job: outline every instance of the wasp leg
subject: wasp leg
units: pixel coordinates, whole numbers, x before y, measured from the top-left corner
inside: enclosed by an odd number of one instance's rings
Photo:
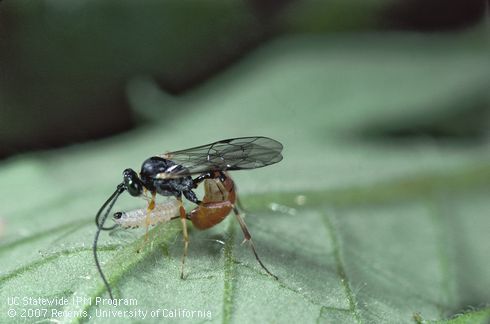
[[[184,207],[182,202],[182,198],[178,196],[177,200],[178,199],[180,206],[179,210],[180,214],[180,218],[183,226],[184,248],[181,265],[181,279],[184,279],[184,269],[185,261],[187,254],[189,242],[189,240],[187,228],[187,224],[186,219],[187,221],[187,215]]]
[[[151,199],[148,204],[145,221],[146,232],[145,235],[145,242],[147,242],[149,238],[149,228],[151,221],[150,215],[153,210],[155,207],[156,192],[152,192],[151,197]]]
[[[246,209],[244,207],[240,199],[238,198],[240,197],[236,197],[236,204],[241,211],[242,209],[242,214],[244,219],[246,215],[246,214],[250,212]]]
[[[271,273],[265,266],[260,259],[256,251],[255,247],[251,238],[251,235],[236,205],[230,203],[231,205],[244,235],[244,239],[243,243],[248,242],[253,252],[255,257],[261,266],[266,272],[277,280],[278,277]],[[233,188],[231,191],[227,191],[223,184],[224,180],[220,179],[221,182],[217,182],[217,186],[223,195],[223,199],[228,199],[227,195],[236,189],[234,182],[233,184]],[[236,202],[240,207],[241,203],[235,191],[236,198]],[[224,178],[227,176],[222,171],[220,177]]]
[[[257,253],[254,245],[252,239],[251,235],[247,227],[236,206],[233,206],[233,210],[242,230],[242,231],[244,235],[244,240],[242,244],[246,242],[248,242],[251,248],[256,259],[264,270],[271,276],[278,280],[278,277],[271,273],[265,266],[260,259]]]
[[[214,178],[212,173],[211,172],[207,172],[200,175],[194,179],[193,180],[194,188],[198,188],[197,187],[200,183],[206,179],[210,179]]]
[[[150,200],[148,201],[147,212],[146,211],[145,226],[146,231],[145,234],[145,238],[141,245],[137,251],[137,252],[141,251],[146,243],[149,239],[149,227],[151,222],[151,218],[150,215],[153,210],[155,207],[156,192],[152,192]]]

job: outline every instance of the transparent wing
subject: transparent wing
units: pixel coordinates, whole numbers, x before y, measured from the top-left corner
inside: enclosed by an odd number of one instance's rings
[[[281,152],[283,148],[282,144],[275,140],[265,137],[244,137],[222,140],[209,144],[188,149],[162,154],[157,156],[170,160],[185,168],[171,168],[166,173],[157,175],[158,178],[173,178],[213,171],[223,171],[259,168],[276,163],[282,160]]]

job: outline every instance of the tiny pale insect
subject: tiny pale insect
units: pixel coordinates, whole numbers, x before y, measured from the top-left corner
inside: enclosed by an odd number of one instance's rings
[[[123,228],[132,228],[143,227],[151,225],[156,225],[160,223],[165,223],[171,220],[176,216],[179,217],[179,211],[180,203],[175,199],[168,199],[167,201],[155,204],[154,209],[149,212],[146,207],[123,212],[118,212],[114,213],[113,218],[114,222]]]

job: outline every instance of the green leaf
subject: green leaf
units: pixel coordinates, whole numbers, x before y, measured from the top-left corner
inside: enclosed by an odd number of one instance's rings
[[[163,318],[148,318],[150,312],[161,309],[181,311],[175,321],[239,323],[244,322],[408,322],[485,322],[490,317],[489,234],[490,157],[488,136],[478,142],[440,141],[419,137],[398,140],[387,135],[364,138],[355,130],[375,124],[391,133],[393,120],[417,120],[427,116],[453,115],[453,102],[466,102],[461,98],[485,99],[489,72],[486,48],[471,46],[474,35],[457,37],[408,35],[385,36],[367,35],[338,38],[304,37],[282,39],[268,45],[215,80],[180,98],[171,98],[158,92],[147,79],[133,81],[128,92],[140,115],[157,116],[151,124],[110,139],[45,153],[31,154],[1,162],[0,176],[4,189],[0,198],[1,235],[0,256],[0,322],[22,322],[22,309],[50,309],[45,317],[27,318],[30,323],[47,317],[62,322],[119,322],[124,312],[102,319],[99,312],[148,310],[146,320],[159,323]],[[231,137],[264,134],[284,143],[284,160],[275,166],[233,174],[247,212],[246,220],[263,263],[280,279],[276,281],[262,270],[247,245],[240,246],[243,236],[233,217],[206,232],[191,229],[185,281],[179,278],[183,246],[179,221],[152,228],[150,240],[138,254],[144,230],[122,230],[101,234],[99,253],[104,271],[117,298],[135,299],[138,305],[95,305],[95,297],[109,298],[93,262],[92,243],[95,232],[94,214],[121,180],[121,171],[129,166],[137,169],[142,160],[151,155]],[[68,298],[67,306],[8,305],[9,297]],[[144,201],[125,196],[118,201],[117,210],[144,206]],[[190,311],[200,311],[211,316],[186,318]],[[17,317],[8,318],[8,309],[15,309]],[[432,118],[428,128],[444,118]],[[72,298],[88,298],[77,304]],[[88,317],[76,316],[85,311]]]

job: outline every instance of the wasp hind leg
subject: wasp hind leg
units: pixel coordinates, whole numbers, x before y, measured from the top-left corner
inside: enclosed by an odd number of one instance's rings
[[[182,202],[182,198],[178,196],[177,200],[178,199],[180,207],[179,206],[180,217],[182,224],[183,228],[184,248],[181,265],[181,276],[180,274],[181,279],[184,279],[184,270],[185,262],[187,254],[189,242],[189,238],[187,228],[187,224],[186,219],[187,221],[187,215],[184,207]]]
[[[271,276],[277,280],[278,280],[278,277],[271,273],[263,263],[259,257],[254,246],[251,235],[238,209],[234,204],[233,206],[233,210],[242,230],[242,231],[244,235],[244,240],[242,244],[248,242],[256,259],[264,270]]]

